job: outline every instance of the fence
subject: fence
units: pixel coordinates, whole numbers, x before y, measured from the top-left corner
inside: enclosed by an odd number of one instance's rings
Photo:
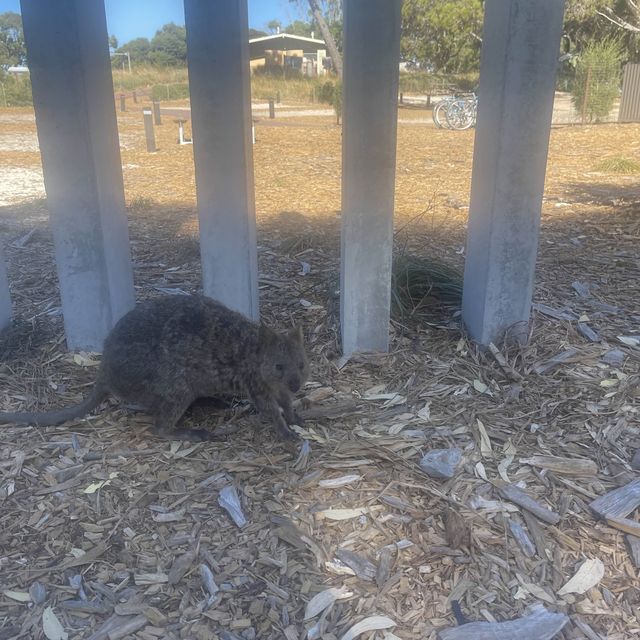
[[[622,96],[620,105],[619,122],[640,122],[640,64],[627,64],[624,71]]]
[[[567,81],[568,91],[557,91],[555,96],[552,124],[584,124],[606,122],[617,122],[620,104],[620,80],[618,74],[612,72],[610,65],[591,65],[576,69],[574,77]]]

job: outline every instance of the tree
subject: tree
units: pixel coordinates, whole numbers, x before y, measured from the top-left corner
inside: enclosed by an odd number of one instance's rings
[[[184,25],[177,25],[173,23],[168,23],[156,32],[150,43],[150,52],[148,58],[151,63],[161,66],[166,66],[185,65],[187,56],[186,35],[186,30]]]
[[[251,28],[250,27],[248,31],[249,39],[252,39],[267,36],[268,34],[264,31]]]
[[[116,36],[114,35],[110,35],[108,40],[110,49],[117,50],[118,48],[118,40]]]
[[[339,52],[331,31],[320,9],[318,0],[308,0],[309,6],[315,22],[317,23],[330,56],[339,79],[342,80],[342,58]]]
[[[312,20],[312,24],[317,27],[326,45],[328,53],[332,60],[334,68],[339,78],[342,79],[342,58],[339,47],[337,43],[342,43],[342,4],[341,0],[290,0],[290,2],[308,6]]]
[[[581,51],[595,40],[600,40],[604,38],[618,38],[622,44],[625,60],[632,61],[640,61],[640,4],[638,0],[567,0],[565,15],[563,45],[564,51],[572,53]]]
[[[21,16],[13,12],[0,13],[0,65],[7,65],[7,66],[24,64],[26,61],[26,52]]]
[[[275,19],[270,21],[266,24],[266,27],[271,34],[274,34],[279,32],[281,28],[281,22]]]
[[[314,30],[314,23],[305,22],[300,20],[297,20],[284,27],[283,31],[289,34],[306,37],[311,37],[311,34]]]
[[[597,11],[598,14],[611,22],[616,26],[636,34],[640,33],[640,3],[636,0],[622,0],[621,2],[613,3],[619,6],[613,7],[606,5],[602,7],[602,9]]]
[[[121,53],[128,52],[130,56],[131,61],[138,64],[149,62],[149,56],[151,49],[150,41],[146,38],[141,37],[130,41],[121,46],[116,52]]]
[[[402,11],[401,54],[405,60],[419,63],[424,66],[431,66],[435,71],[457,73],[475,70],[479,68],[483,14],[482,0],[404,0]]]

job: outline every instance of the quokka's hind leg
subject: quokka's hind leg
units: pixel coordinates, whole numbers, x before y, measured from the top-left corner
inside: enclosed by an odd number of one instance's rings
[[[161,437],[176,440],[185,440],[198,442],[211,439],[211,435],[209,431],[200,429],[184,429],[177,426],[180,419],[191,404],[191,399],[178,402],[174,402],[162,401],[154,412],[155,424],[153,428],[153,433]]]

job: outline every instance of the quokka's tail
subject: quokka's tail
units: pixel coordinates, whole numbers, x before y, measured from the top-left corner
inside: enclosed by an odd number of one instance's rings
[[[108,394],[108,390],[105,385],[98,381],[90,394],[79,404],[72,407],[40,413],[36,412],[28,412],[8,413],[0,412],[0,424],[10,424],[43,426],[50,426],[62,424],[66,421],[84,416],[97,406]]]

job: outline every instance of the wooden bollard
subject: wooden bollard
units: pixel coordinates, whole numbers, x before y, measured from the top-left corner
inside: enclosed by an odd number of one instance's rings
[[[137,99],[137,93],[134,89],[132,93],[133,103],[137,104],[138,100]]]
[[[270,97],[269,102],[269,118],[274,120],[275,116],[275,108],[274,99]]]
[[[120,94],[120,108],[121,112],[125,112],[126,110],[126,98],[124,94]]]
[[[157,125],[161,125],[162,123],[161,119],[160,102],[158,101],[153,101],[152,105],[153,105],[154,124]]]
[[[149,109],[143,109],[144,124],[146,141],[147,151],[150,152],[155,152],[157,151],[155,139],[153,120],[152,111]]]

